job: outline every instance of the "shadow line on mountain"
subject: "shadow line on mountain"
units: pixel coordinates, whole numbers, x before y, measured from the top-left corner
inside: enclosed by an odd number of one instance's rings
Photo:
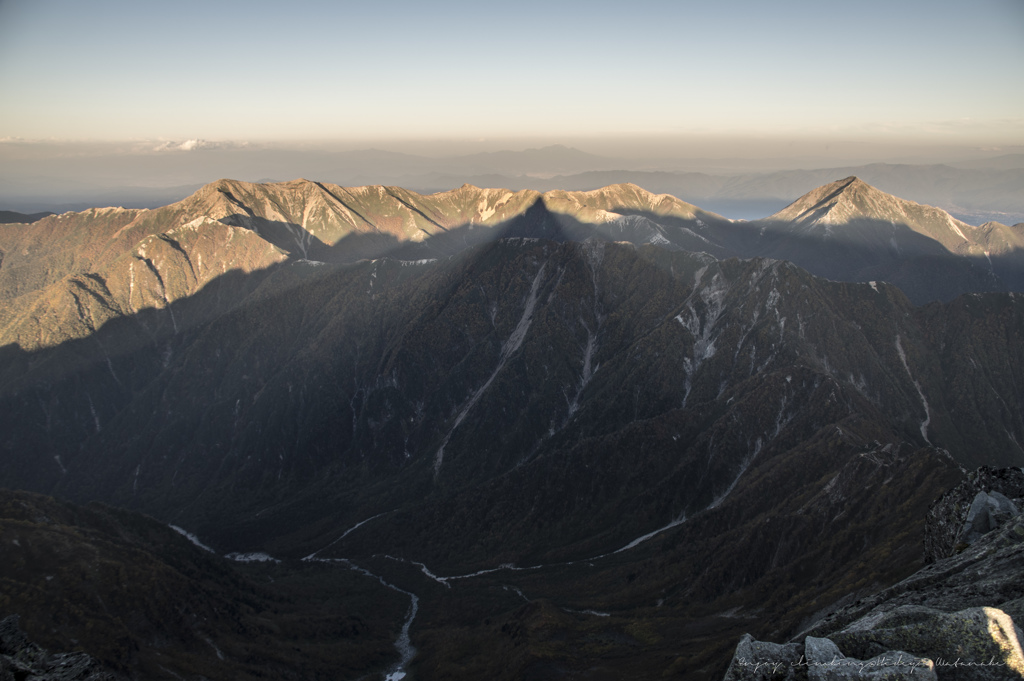
[[[331,188],[315,183],[375,231],[351,232],[329,247],[293,223],[262,221],[252,215],[221,219],[228,224],[246,223],[295,258],[299,244],[302,258],[335,263],[386,257],[417,261],[450,256],[470,246],[489,240],[516,236],[564,241],[581,241],[591,238],[630,242],[636,245],[650,243],[693,252],[705,252],[719,259],[731,257],[765,257],[790,261],[816,275],[839,281],[886,281],[900,287],[916,305],[936,300],[947,301],[963,293],[1024,290],[1024,262],[1017,252],[994,256],[963,256],[952,252],[937,241],[902,224],[868,218],[837,226],[814,225],[815,233],[800,233],[793,225],[765,219],[753,222],[731,221],[699,210],[691,217],[665,215],[649,210],[617,205],[614,199],[607,208],[620,218],[602,222],[584,222],[569,213],[547,207],[544,196],[538,196],[524,212],[492,228],[470,223],[448,228],[389,188],[383,188],[391,197],[441,230],[420,241],[402,240],[377,228],[373,216],[364,216]]]
[[[382,257],[417,262],[450,257],[482,243],[507,238],[537,238],[560,242],[590,239],[630,242],[637,246],[654,243],[676,250],[704,252],[718,259],[762,257],[790,261],[817,276],[840,281],[885,281],[898,286],[917,306],[933,300],[947,301],[963,293],[1024,290],[1024,269],[1017,262],[1017,252],[991,258],[962,256],[949,252],[942,244],[903,225],[880,221],[860,221],[856,225],[859,242],[841,233],[826,239],[813,235],[794,235],[786,223],[701,222],[632,208],[612,207],[623,219],[601,223],[584,223],[571,215],[550,210],[540,195],[525,211],[493,227],[468,223],[433,234],[421,241],[402,240],[384,231],[351,232],[330,246],[298,224],[239,214],[220,219],[223,224],[249,229],[288,256],[285,261],[247,274],[233,270],[214,278],[198,290],[161,308],[148,308],[131,315],[110,320],[88,337],[66,341],[58,346],[26,353],[15,345],[0,347],[0,391],[9,392],[11,384],[34,370],[51,366],[50,353],[64,353],[81,361],[97,360],[159,342],[183,329],[206,322],[242,303],[266,278],[287,265],[303,261],[345,265]],[[886,244],[886,236],[897,231],[899,239]]]
[[[47,452],[51,458],[77,450],[80,439],[92,436],[168,365],[168,357],[185,346],[193,330],[254,300],[286,295],[291,288],[340,270],[336,267],[312,267],[317,262],[344,266],[382,257],[415,262],[451,257],[471,247],[502,238],[542,239],[560,242],[594,238],[643,244],[660,235],[673,249],[703,251],[717,258],[762,256],[793,261],[811,273],[831,279],[888,281],[898,286],[917,304],[934,298],[949,299],[964,292],[993,290],[1001,284],[991,276],[1005,260],[993,258],[993,270],[986,260],[953,255],[938,242],[903,227],[903,253],[893,252],[880,261],[876,245],[835,238],[823,252],[821,237],[782,235],[780,226],[719,222],[700,233],[693,221],[640,210],[618,209],[630,220],[591,224],[550,210],[540,196],[524,212],[492,228],[469,223],[434,234],[420,242],[403,241],[383,231],[352,233],[329,246],[297,224],[242,216],[225,218],[222,222],[251,229],[288,256],[285,261],[247,273],[234,269],[212,279],[199,289],[160,308],[149,308],[107,321],[91,335],[30,352],[12,344],[0,347],[0,398],[38,407],[4,411],[0,431],[17,432],[7,443],[7,451]],[[46,492],[59,477],[65,465],[58,459],[45,479],[25,474],[27,467],[10,458],[0,469],[4,480]],[[80,383],[89,399],[86,404],[51,405],[50,387],[66,380]],[[56,417],[74,423],[73,435],[51,437]],[[883,235],[893,230],[892,223],[877,221],[862,226]],[[35,420],[35,429],[8,422],[16,412]],[[1008,257],[1006,270],[1024,282]],[[407,276],[420,276],[412,269]]]
[[[389,233],[353,233],[329,246],[298,225],[242,216],[226,218],[223,223],[252,230],[287,255],[285,260],[251,272],[234,269],[214,277],[197,290],[160,307],[150,307],[109,319],[85,337],[70,339],[50,347],[26,351],[15,343],[0,346],[0,401],[7,406],[0,416],[0,431],[6,434],[2,447],[9,454],[0,461],[0,477],[5,485],[51,493],[83,442],[101,434],[102,425],[115,418],[128,403],[150,388],[150,382],[171,366],[170,357],[188,348],[191,339],[208,323],[268,297],[284,296],[303,283],[347,270],[347,266],[383,257],[416,261],[451,256],[477,244],[501,238],[540,236],[560,242],[569,239],[539,201],[531,210],[493,229],[470,225],[443,232],[418,243],[402,243]],[[78,395],[74,400],[60,400],[61,384]],[[233,348],[224,347],[224,362],[233,361]],[[411,268],[406,276],[418,276],[427,269]],[[342,267],[317,267],[318,263],[336,264]],[[46,471],[40,470],[43,462],[52,462]]]
[[[1019,250],[992,257],[954,254],[938,241],[902,225],[880,220],[861,220],[839,227],[835,235],[795,234],[789,223],[757,222],[735,222],[706,215],[691,219],[613,205],[612,210],[622,218],[604,222],[584,222],[569,214],[550,209],[540,195],[523,213],[493,227],[470,223],[444,229],[420,241],[403,240],[383,231],[349,233],[333,245],[327,245],[297,224],[243,216],[224,218],[223,223],[250,228],[292,257],[336,264],[387,257],[415,261],[449,257],[477,244],[504,238],[539,238],[559,242],[595,239],[630,242],[637,246],[651,244],[695,252],[704,252],[718,259],[763,257],[790,261],[818,276],[833,280],[853,282],[884,281],[898,286],[917,306],[932,301],[947,301],[965,293],[1024,291],[1024,271]]]

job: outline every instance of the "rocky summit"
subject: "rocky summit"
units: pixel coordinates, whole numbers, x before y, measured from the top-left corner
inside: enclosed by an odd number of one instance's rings
[[[981,468],[936,501],[929,515],[929,527],[955,525],[966,540],[958,544],[948,557],[938,558],[914,575],[869,597],[846,603],[816,619],[791,642],[783,645],[757,642],[748,634],[741,639],[725,677],[730,680],[800,678],[801,670],[810,679],[930,678],[935,679],[1018,679],[1024,677],[1023,633],[1018,623],[1024,620],[1024,586],[1020,579],[1024,565],[1024,517],[1017,509],[1022,499],[1011,500],[993,488],[1014,485],[1019,492],[1024,476],[1019,468],[999,469]],[[981,488],[974,498],[1006,500],[994,506],[1008,512],[981,532],[976,512],[986,504],[974,504],[971,512],[959,514],[957,501],[971,488]],[[946,518],[936,518],[944,509]]]
[[[411,674],[419,678],[721,678],[741,634],[784,641],[841,603],[864,598],[909,577],[924,565],[926,526],[933,557],[988,541],[949,530],[968,521],[980,537],[1021,507],[1011,489],[962,491],[942,524],[926,518],[934,500],[966,479],[965,469],[1024,464],[1024,299],[1013,291],[1017,252],[935,210],[904,202],[850,178],[821,188],[766,221],[735,223],[668,196],[624,184],[590,192],[518,192],[470,187],[427,196],[392,187],[344,188],[305,180],[265,185],[219,180],[179,203],[154,210],[95,209],[0,227],[0,484],[69,500],[14,497],[5,531],[21,546],[3,606],[50,650],[81,650],[127,675],[144,663],[148,679],[252,673],[289,667],[293,649],[311,657],[310,678],[344,659],[344,677]],[[893,651],[927,657],[901,642],[853,649],[815,629],[821,656],[837,645],[844,656],[864,662]],[[181,587],[125,600],[138,574]],[[78,608],[54,632],[47,617],[65,602]],[[184,564],[173,557],[187,544],[167,523],[197,543]],[[269,589],[252,602],[235,595],[257,583]],[[109,567],[97,583],[84,578],[96,564]],[[280,636],[281,648],[251,645]],[[60,592],[40,580],[60,576]]]

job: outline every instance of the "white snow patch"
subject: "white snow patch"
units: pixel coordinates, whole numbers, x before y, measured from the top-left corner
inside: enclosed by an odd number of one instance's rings
[[[685,407],[692,386],[692,378],[705,360],[714,356],[716,352],[714,332],[717,324],[723,312],[725,297],[729,289],[720,274],[716,273],[712,279],[706,286],[698,288],[705,269],[704,267],[696,273],[695,289],[685,303],[685,309],[674,318],[695,337],[691,357],[683,358],[683,364],[686,374],[683,403]],[[696,295],[704,304],[703,314],[698,313],[693,304],[693,300]]]
[[[506,585],[502,588],[515,593],[525,600],[525,601],[530,602],[530,600],[517,586]]]
[[[947,214],[947,220],[950,227],[960,238],[966,241],[969,241],[964,235],[957,225],[953,218]]]
[[[908,365],[904,351],[901,345],[901,340],[899,334],[897,334],[896,341],[896,348],[902,363],[918,393],[925,411],[926,417],[920,424],[920,431],[924,439],[928,444],[932,444],[928,438],[927,432],[930,421],[930,411],[928,403],[918,381],[913,376]]]
[[[668,530],[678,526],[686,522],[687,518],[685,513],[664,526],[635,539],[626,545],[610,554],[603,554],[606,555],[612,555],[629,550]],[[595,558],[603,557],[603,555]]]
[[[317,554],[319,554],[342,540],[351,533],[363,525],[390,512],[391,511],[383,512],[364,520],[349,528],[337,538],[322,548],[303,558],[302,561],[310,561],[316,559]]]
[[[213,649],[219,659],[224,661],[225,657],[220,649],[215,645],[211,639],[205,636],[202,636],[203,640],[209,644]]]
[[[563,608],[566,612],[578,614],[584,614],[601,617],[610,617],[610,613],[597,611],[588,609],[586,610],[576,610],[565,608]]]
[[[726,499],[736,486],[740,479],[762,449],[763,445],[762,437],[756,439],[754,451],[748,458],[744,460],[737,475],[725,491],[718,497],[713,500],[707,509],[712,509],[716,508]],[[777,423],[777,428],[781,429],[781,425]]]
[[[497,203],[494,207],[488,207],[486,198],[482,198],[477,208],[479,221],[484,222],[493,216],[496,212]]]
[[[89,406],[90,412],[94,422],[95,432],[100,434],[101,430],[101,424],[94,406],[94,404],[90,396],[87,393],[86,395]]]
[[[476,391],[459,414],[435,455],[434,470],[435,477],[438,475],[443,462],[444,450],[452,435],[504,367],[508,360],[520,347],[532,322],[532,316],[537,300],[538,290],[542,276],[546,268],[546,264],[541,266],[532,283],[523,313],[516,327],[503,345],[498,363],[488,380]]]
[[[136,310],[132,302],[134,290],[134,261],[129,263],[129,284],[128,307],[134,314]]]
[[[169,527],[185,537],[196,546],[211,553],[216,553],[213,549],[202,543],[197,536],[189,532],[178,526],[171,524]]]
[[[281,560],[262,552],[257,552],[243,553],[233,552],[225,555],[227,559],[238,562],[269,562],[280,563]]]
[[[580,320],[587,332],[587,343],[584,350],[584,354],[582,371],[575,395],[569,403],[568,411],[565,424],[578,411],[580,397],[598,368],[593,366],[592,360],[597,347],[597,335],[603,320],[598,303],[599,298],[597,276],[597,268],[603,257],[603,246],[598,242],[591,242],[586,246],[588,261],[591,270],[593,290],[593,305],[592,309],[596,326],[593,332],[581,318]]]

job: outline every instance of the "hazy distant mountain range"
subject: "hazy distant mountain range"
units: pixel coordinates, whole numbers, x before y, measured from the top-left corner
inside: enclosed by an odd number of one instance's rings
[[[203,593],[161,594],[142,601],[106,598],[117,571],[96,584],[74,569],[58,573],[81,616],[46,634],[45,645],[70,650],[95,620],[125,640],[87,653],[121,670],[145,660],[156,679],[203,672],[255,679],[261,654],[239,630],[265,636],[288,625],[274,598],[317,617],[296,642],[266,649],[267,668],[285,667],[297,648],[316,670],[349,651],[344,677],[411,671],[419,678],[720,678],[741,633],[777,640],[807,626],[832,605],[892,583],[919,568],[924,514],[935,497],[962,479],[962,467],[1024,463],[1024,224],[974,226],[848,177],[821,185],[766,219],[738,223],[671,196],[624,183],[587,192],[462,188],[430,196],[389,186],[346,187],[304,180],[262,185],[221,179],[162,209],[95,209],[0,226],[0,485],[128,507],[182,527],[221,554],[262,554],[285,562],[245,568],[267,585],[236,611],[220,609],[203,625]],[[172,568],[189,573],[219,608],[250,587],[217,557],[172,560],[174,537],[133,516],[59,509],[25,496],[3,504],[15,518],[0,528],[48,548],[19,558],[18,583],[32,586],[77,555],[138,556],[129,574]],[[394,597],[379,611],[352,577]],[[310,569],[323,559],[348,576],[338,583]],[[339,605],[339,622],[310,602],[322,594]],[[163,616],[177,618],[166,641],[151,633]],[[96,592],[107,609],[81,606]]]
[[[465,184],[535,190],[591,190],[613,184],[634,183],[656,193],[668,193],[733,219],[754,219],[768,216],[809,191],[836,178],[854,175],[888,193],[944,209],[972,225],[994,220],[1009,224],[1024,221],[1024,154],[1011,154],[984,160],[926,165],[881,163],[821,168],[821,161],[797,170],[790,162],[778,161],[781,170],[761,169],[766,162],[740,159],[712,160],[633,159],[598,156],[560,145],[542,148],[437,158],[370,149],[344,152],[293,151],[252,148],[206,149],[189,152],[136,154],[119,153],[63,155],[54,159],[12,159],[0,173],[0,207],[29,212],[79,210],[99,205],[152,208],[185,198],[210,176],[237,177],[252,181],[273,181],[302,175],[345,186],[396,185],[423,193],[451,190]]]

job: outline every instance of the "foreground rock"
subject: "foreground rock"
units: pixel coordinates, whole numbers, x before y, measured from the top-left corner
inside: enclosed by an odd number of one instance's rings
[[[19,618],[15,615],[0,620],[0,681],[9,681],[24,679],[35,681],[119,681],[125,677],[113,673],[87,654],[81,652],[52,654],[30,641],[19,625]]]
[[[969,473],[964,481],[934,502],[927,515],[925,531],[925,562],[929,563],[949,557],[976,541],[983,534],[996,528],[1018,513],[1021,508],[1019,501],[1024,495],[1024,470],[1017,468],[995,468],[984,466]]]
[[[1024,619],[1024,514],[1007,518],[1009,508],[1018,508],[1003,491],[977,488],[992,480],[1002,481],[1011,495],[1020,469],[1005,472],[982,469],[934,505],[928,522],[940,517],[934,510],[945,508],[944,528],[956,528],[957,537],[975,533],[971,543],[957,541],[958,553],[934,562],[897,585],[834,611],[811,625],[786,645],[757,642],[747,634],[740,642],[726,675],[726,680],[847,679],[885,679],[996,680],[1024,678],[1023,634],[1017,623]],[[981,533],[989,522],[1002,523],[997,529]],[[837,664],[821,665],[831,653]],[[971,506],[976,508],[969,523]]]
[[[836,644],[828,638],[807,637],[803,643],[776,644],[756,641],[748,633],[741,640],[725,677],[726,681],[822,681],[838,681],[858,679],[878,681],[897,679],[928,681],[937,679],[933,661],[898,650],[888,651],[865,660],[845,656]]]

